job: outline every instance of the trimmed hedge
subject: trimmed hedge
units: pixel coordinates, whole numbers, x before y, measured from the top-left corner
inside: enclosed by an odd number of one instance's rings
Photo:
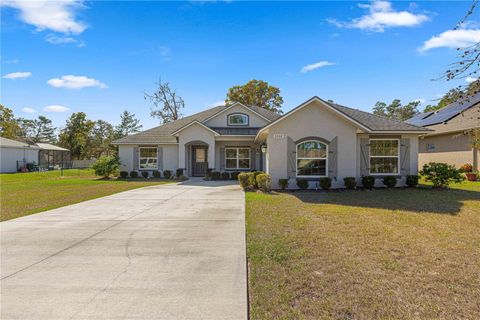
[[[323,190],[327,190],[331,188],[331,178],[327,177],[322,177],[319,182],[320,186]]]
[[[211,179],[214,180],[220,180],[221,177],[221,173],[217,171],[212,171],[211,175]]]
[[[406,180],[406,185],[409,187],[414,187],[418,185],[419,180],[419,176],[417,175],[407,175]]]
[[[170,170],[165,170],[164,169],[163,174],[166,179],[170,179],[172,175],[172,171]]]
[[[243,172],[245,173],[240,173],[238,176],[238,180],[241,187],[245,190],[251,187],[250,178],[252,176],[254,176],[250,173],[249,173]]]
[[[286,190],[284,189],[288,188],[289,183],[289,179],[279,179],[278,183],[281,189],[282,190]]]
[[[392,188],[396,186],[397,182],[397,178],[394,176],[387,176],[383,178],[383,184],[388,188]]]
[[[158,171],[153,171],[152,174],[154,178],[161,178],[161,172],[157,170]]]
[[[374,187],[375,183],[375,177],[371,176],[363,176],[362,179],[362,183],[363,187],[364,187],[368,189],[372,189]]]
[[[137,178],[138,176],[138,172],[136,171],[131,171],[130,173],[130,177],[133,178]]]
[[[230,176],[231,180],[238,180],[238,175],[241,173],[238,171],[234,171],[230,173],[231,177]]]
[[[308,189],[309,184],[308,180],[304,179],[298,179],[297,177],[296,183],[298,187],[302,190],[304,190]]]
[[[355,189],[357,184],[356,179],[355,177],[345,177],[344,180],[345,187],[348,189]]]
[[[256,181],[258,186],[261,191],[266,192],[270,192],[271,190],[271,177],[269,174],[261,173],[256,176]]]
[[[141,171],[141,174],[144,178],[148,178],[149,176],[149,172],[147,171]]]
[[[228,172],[222,172],[221,175],[221,179],[224,180],[229,180],[230,178],[230,173]]]
[[[128,172],[126,171],[120,171],[120,177],[125,179],[126,178],[128,177]]]
[[[183,175],[184,175],[184,169],[180,168],[176,170],[176,177],[179,178]]]

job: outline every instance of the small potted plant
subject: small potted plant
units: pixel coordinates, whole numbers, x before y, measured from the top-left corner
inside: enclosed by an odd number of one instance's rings
[[[464,172],[466,177],[468,181],[476,181],[477,177],[477,173],[473,172],[473,166],[470,164],[465,164],[461,166],[460,170]]]

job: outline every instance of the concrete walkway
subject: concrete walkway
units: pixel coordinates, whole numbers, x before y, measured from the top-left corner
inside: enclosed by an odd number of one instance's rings
[[[246,265],[244,195],[236,183],[231,185],[196,180],[181,184],[155,186],[125,192],[1,223],[1,319],[239,319],[247,319]]]

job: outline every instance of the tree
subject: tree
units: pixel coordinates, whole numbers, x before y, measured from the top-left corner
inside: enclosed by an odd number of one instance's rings
[[[446,70],[440,78],[449,81],[455,79],[466,79],[467,77],[478,78],[480,75],[480,41],[477,42],[469,46],[456,48],[459,53],[457,62],[450,64],[450,68]],[[468,18],[476,12],[474,11],[478,8],[479,0],[473,0],[468,9],[465,15],[452,30],[458,30],[464,27],[468,22]],[[474,95],[480,91],[480,86],[476,86],[471,90],[464,91],[465,96],[470,96]]]
[[[237,102],[247,105],[261,107],[278,113],[282,113],[281,108],[283,103],[283,99],[280,95],[280,89],[270,85],[266,82],[261,80],[252,80],[244,85],[238,85],[229,89],[225,100],[226,105],[230,105]]]
[[[92,131],[95,123],[87,118],[86,114],[82,112],[76,112],[78,113],[73,113],[67,121],[59,136],[60,145],[70,150],[72,158],[80,159],[90,158],[91,146],[92,146],[91,141]]]
[[[20,118],[18,121],[21,127],[21,134],[24,141],[31,143],[43,142],[50,143],[56,143],[56,137],[55,132],[56,128],[52,126],[52,121],[44,116],[39,116],[38,119],[33,120]]]
[[[120,124],[115,127],[115,138],[121,138],[126,136],[140,131],[142,127],[142,126],[139,119],[135,118],[135,114],[129,112],[125,110],[120,116],[121,119]]]
[[[18,139],[21,132],[20,126],[16,118],[15,118],[12,110],[0,104],[0,136],[5,138],[12,139]]]
[[[113,126],[109,123],[103,120],[99,120],[95,122],[92,131],[91,143],[92,145],[91,154],[98,159],[102,156],[109,156],[115,153],[115,147],[110,144],[115,139],[115,135]]]
[[[404,121],[412,117],[418,113],[418,107],[421,101],[412,101],[405,105],[402,105],[400,99],[395,99],[388,105],[384,102],[378,101],[373,108],[373,114],[389,118],[395,120]]]
[[[151,95],[144,91],[144,98],[150,101],[153,105],[150,113],[151,117],[155,118],[159,118],[162,124],[163,124],[175,121],[182,117],[181,110],[185,105],[184,100],[177,94],[176,90],[170,88],[170,84],[167,82],[162,82],[161,80],[156,84],[159,87]]]
[[[425,107],[424,112],[434,111],[439,110],[448,105],[459,100],[464,100],[468,103],[468,98],[474,95],[478,92],[480,92],[480,80],[477,80],[470,83],[466,88],[462,86],[457,87],[449,90],[439,101],[437,105],[429,105]]]

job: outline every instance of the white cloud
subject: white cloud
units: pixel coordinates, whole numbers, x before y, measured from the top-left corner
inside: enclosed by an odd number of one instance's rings
[[[327,19],[328,22],[338,27],[353,28],[378,32],[383,32],[386,28],[397,27],[412,27],[429,20],[428,16],[421,14],[417,14],[407,11],[395,11],[392,7],[391,3],[387,1],[373,1],[369,4],[359,4],[360,8],[369,10],[369,13],[358,18],[356,18],[349,22],[343,22],[332,19]]]
[[[476,43],[480,42],[480,29],[458,29],[454,30],[449,30],[442,33],[437,36],[434,36],[425,42],[419,49],[422,53],[431,49],[444,47],[451,48],[463,48],[468,47]]]
[[[77,20],[76,17],[76,11],[84,7],[83,0],[65,0],[61,1],[41,0],[32,1],[16,0],[2,0],[2,6],[14,8],[20,11],[19,19],[24,22],[35,26],[38,31],[49,30],[62,33],[71,34],[81,34],[87,27],[84,23]]]
[[[475,81],[479,80],[479,78],[471,77],[472,76],[467,76],[465,79],[467,83],[471,83]]]
[[[69,75],[65,75],[60,78],[54,78],[47,81],[48,84],[53,87],[60,88],[75,89],[79,89],[87,87],[97,87],[103,89],[108,88],[106,84],[99,81],[95,79],[82,76]]]
[[[300,72],[305,73],[315,70],[322,67],[333,65],[335,65],[335,63],[327,61],[322,61],[318,62],[304,66],[300,71]]]
[[[22,112],[31,114],[36,113],[36,110],[32,108],[28,107],[24,107],[23,109],[22,107]]]
[[[58,45],[61,44],[76,44],[78,48],[79,47],[82,47],[86,44],[81,40],[79,40],[69,36],[59,36],[52,34],[48,34],[45,39],[49,43]]]
[[[51,112],[58,113],[65,112],[69,110],[71,110],[70,109],[64,106],[58,105],[50,105],[43,108],[43,111],[47,112]]]
[[[32,73],[30,72],[12,72],[14,73],[10,73],[3,76],[3,78],[8,79],[24,79],[32,76]]]
[[[15,64],[19,62],[19,59],[15,58],[15,59],[5,61],[5,63],[10,64]]]

